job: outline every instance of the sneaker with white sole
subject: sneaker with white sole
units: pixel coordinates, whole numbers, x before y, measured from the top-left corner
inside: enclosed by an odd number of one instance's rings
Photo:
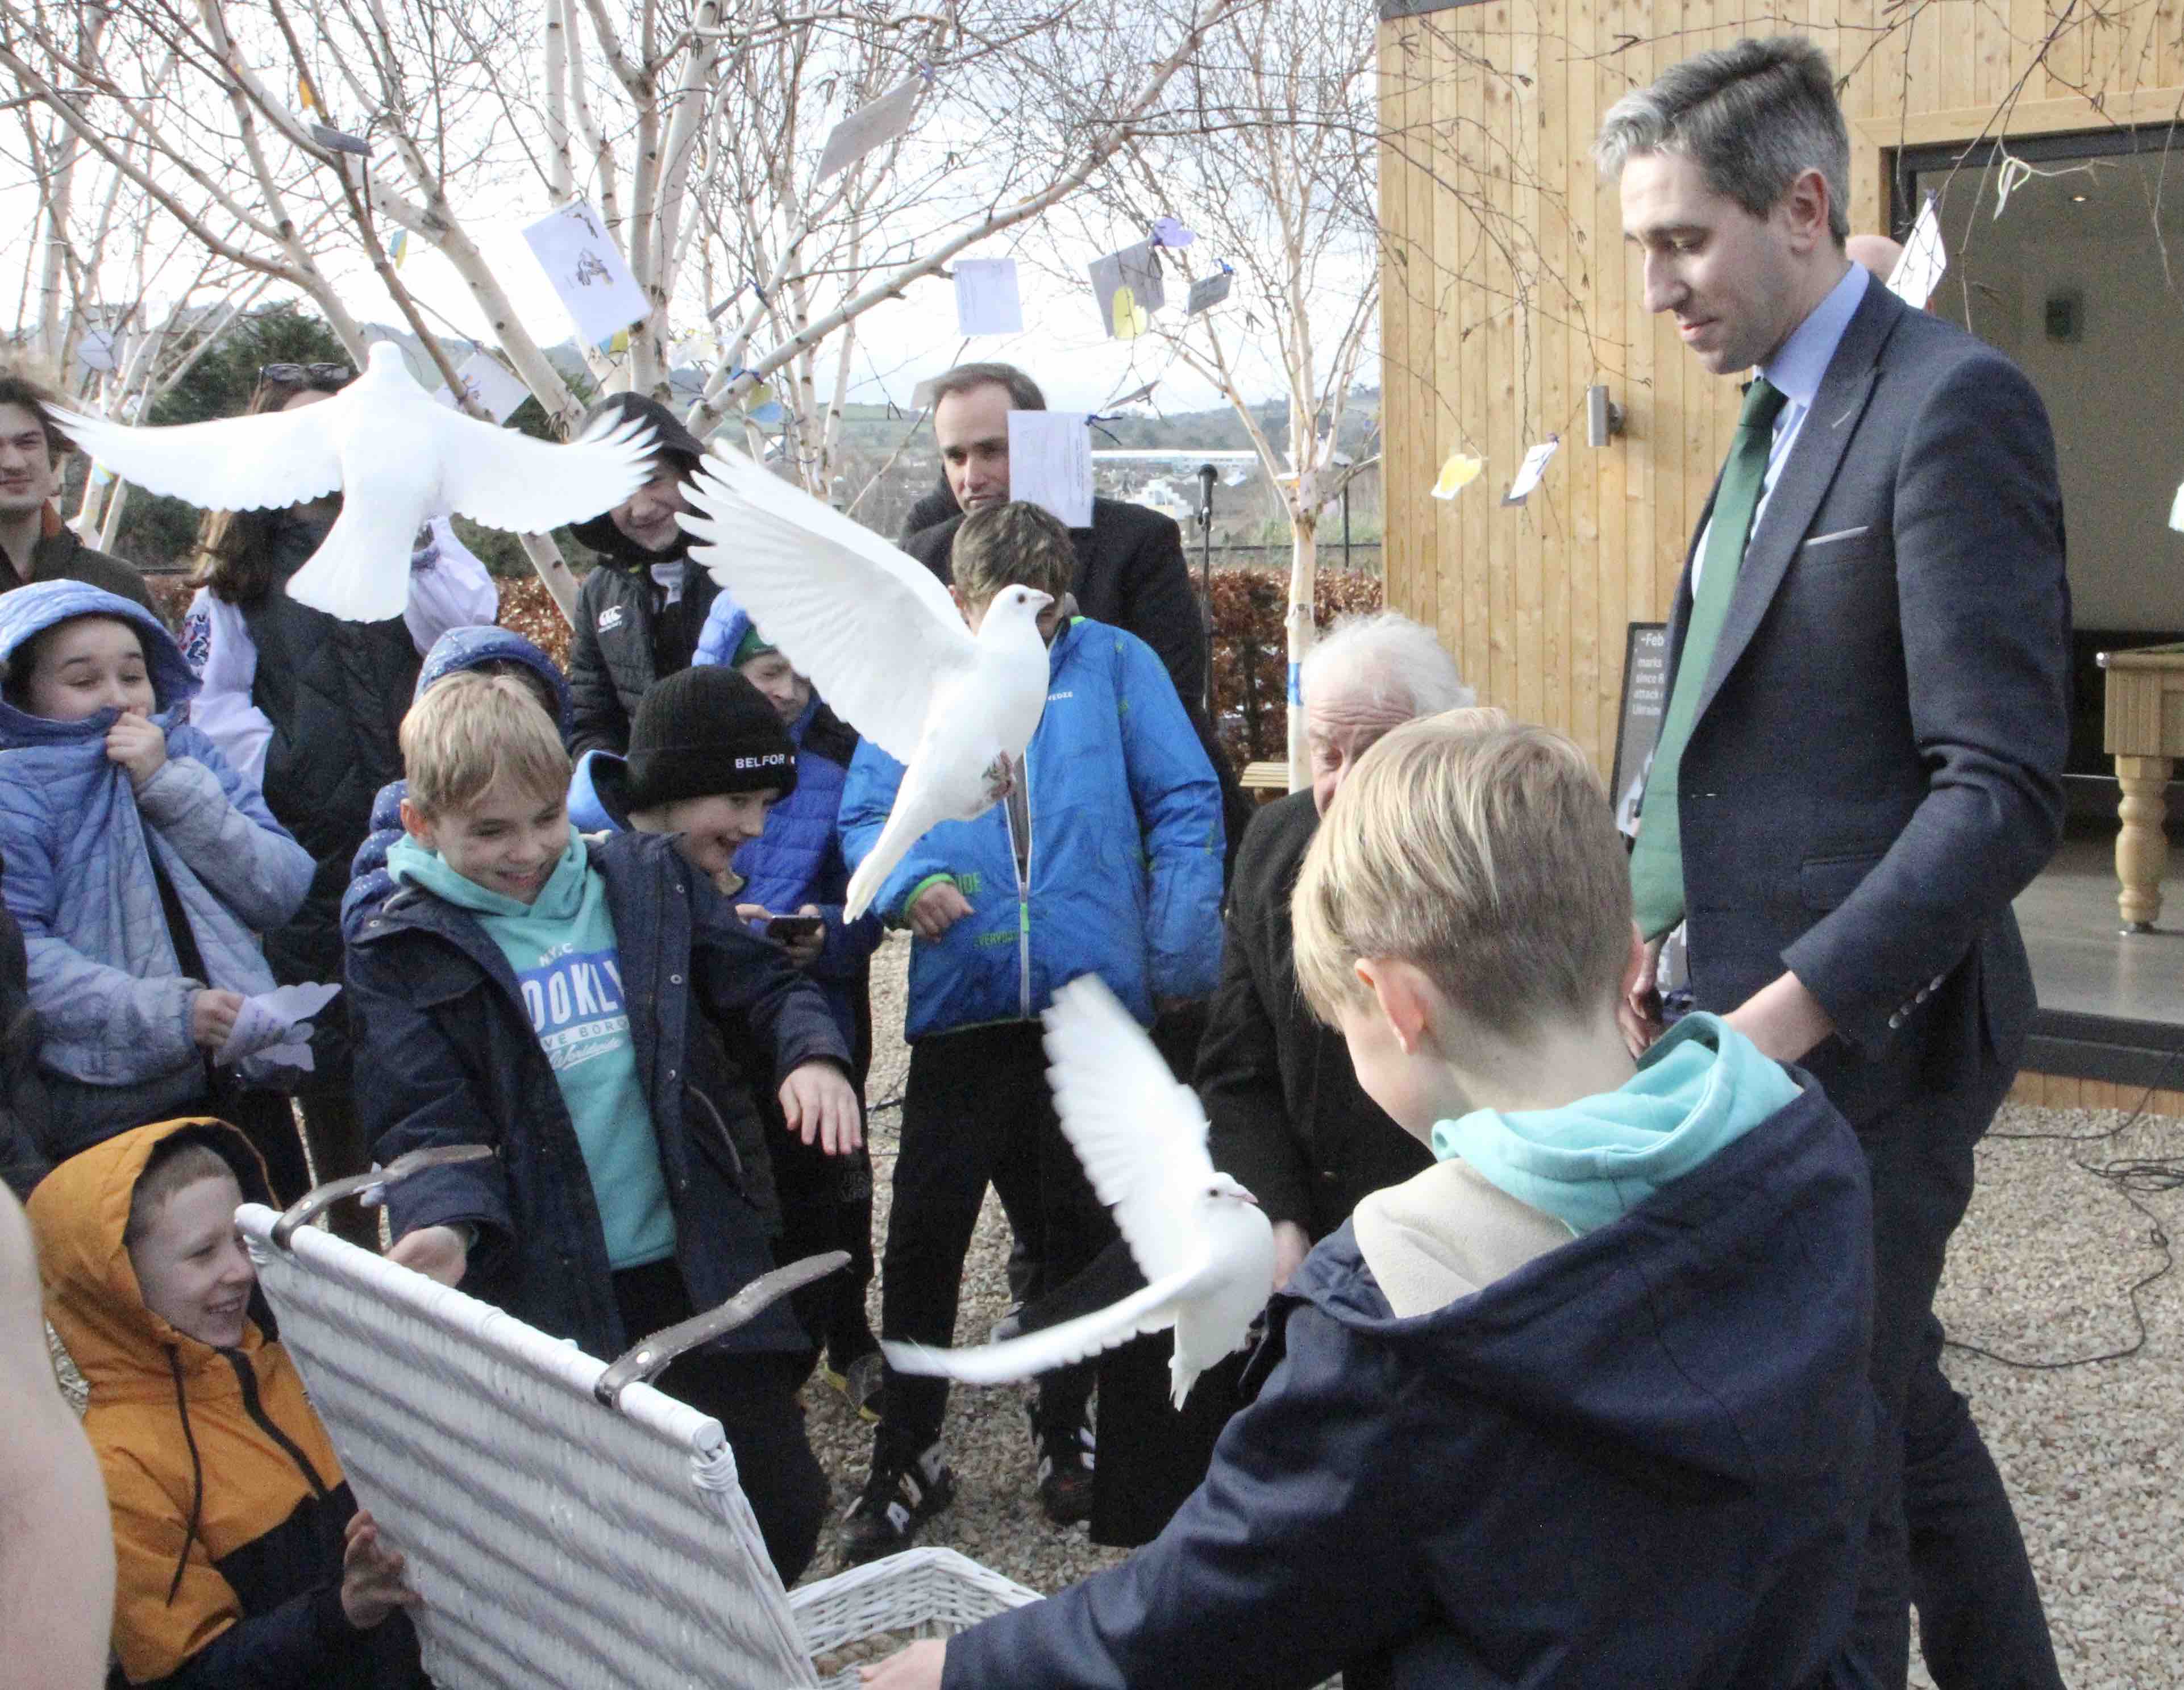
[[[1050,1423],[1036,1404],[1027,1405],[1037,1464],[1038,1489],[1044,1512],[1056,1524],[1070,1525],[1089,1519],[1092,1514],[1095,1452],[1095,1432],[1083,1413]]]
[[[838,1541],[843,1559],[854,1565],[910,1547],[918,1526],[953,1499],[953,1473],[945,1463],[944,1445],[936,1441],[912,1459],[893,1459],[876,1454],[872,1468],[860,1497],[845,1514]]]

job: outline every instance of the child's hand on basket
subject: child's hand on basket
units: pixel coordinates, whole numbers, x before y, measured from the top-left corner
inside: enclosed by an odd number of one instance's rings
[[[404,1233],[387,1253],[386,1259],[395,1265],[404,1266],[449,1287],[457,1287],[467,1270],[467,1243],[462,1231],[449,1226],[427,1226]]]
[[[376,1523],[368,1510],[359,1509],[346,1526],[341,1600],[348,1624],[357,1631],[371,1630],[398,1608],[416,1605],[421,1598],[401,1582],[405,1563],[402,1554],[381,1541]]]
[[[861,1682],[880,1690],[939,1690],[943,1682],[946,1641],[930,1639],[916,1643],[877,1665],[861,1669]]]

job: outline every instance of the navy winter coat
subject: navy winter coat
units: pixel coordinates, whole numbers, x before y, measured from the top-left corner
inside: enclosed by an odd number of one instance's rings
[[[1346,1226],[1316,1249],[1273,1305],[1258,1398],[1223,1431],[1209,1476],[1154,1543],[1128,1561],[1044,1601],[987,1621],[949,1641],[944,1685],[1053,1689],[1316,1685],[1340,1667],[1350,1689],[1783,1690],[1870,1683],[1842,1655],[1865,1529],[1874,1409],[1866,1376],[1871,1286],[1869,1185],[1855,1137],[1811,1083],[1791,1104],[1625,1215],[1431,1313],[1397,1319]]]
[[[423,889],[406,885],[359,922],[349,946],[348,988],[357,1033],[359,1111],[382,1163],[425,1146],[489,1142],[499,1152],[495,1160],[433,1170],[393,1187],[387,1199],[394,1236],[433,1224],[474,1223],[480,1231],[463,1288],[607,1359],[643,1335],[625,1332],[616,1306],[604,1232],[573,1125],[504,954],[475,918]],[[710,1309],[774,1265],[768,1240],[779,1218],[753,1091],[815,1057],[848,1065],[848,1053],[822,999],[777,948],[748,933],[725,900],[662,836],[621,833],[595,844],[589,860],[605,881],[634,1043],[677,1227],[677,1259],[693,1306]],[[804,1349],[808,1344],[785,1302],[722,1343],[736,1349]]]
[[[844,853],[838,816],[840,801],[860,737],[815,695],[788,731],[798,753],[796,787],[767,814],[764,833],[737,852],[731,866],[746,882],[738,901],[758,903],[777,914],[794,912],[808,903],[818,908],[826,924],[824,948],[810,971],[825,990],[847,1037],[861,1026],[868,1037],[869,1009],[859,1015],[855,1001],[866,998],[871,954],[883,936],[880,914],[872,910],[853,925],[843,921],[850,871]],[[716,598],[701,635],[694,665],[727,665],[753,624],[748,614],[724,592]]]

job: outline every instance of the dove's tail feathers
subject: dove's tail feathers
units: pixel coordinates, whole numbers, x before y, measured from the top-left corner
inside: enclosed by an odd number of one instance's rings
[[[853,875],[846,895],[844,921],[854,923],[876,899],[891,872],[933,824],[920,805],[905,805],[899,790],[897,800],[874,847]]]
[[[390,522],[388,507],[353,498],[348,502],[316,551],[287,583],[287,596],[296,602],[350,622],[376,622],[403,615],[408,599],[415,526],[397,514]]]
[[[1184,1409],[1189,1394],[1200,1374],[1200,1369],[1185,1363],[1179,1343],[1171,1356],[1172,1404],[1179,1414]]]
[[[1191,1293],[1201,1263],[1190,1270],[1167,1276],[1106,1308],[1002,1343],[950,1350],[883,1339],[882,1348],[889,1364],[900,1372],[950,1377],[966,1383],[989,1385],[1022,1381],[1112,1348],[1141,1334],[1166,1330],[1177,1323],[1178,1302]]]

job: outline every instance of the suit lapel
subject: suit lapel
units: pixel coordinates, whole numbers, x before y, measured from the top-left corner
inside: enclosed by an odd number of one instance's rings
[[[1811,408],[1747,548],[1694,722],[1702,718],[1755,634],[1844,458],[1877,381],[1879,353],[1907,308],[1882,286],[1870,284],[1836,348]]]

